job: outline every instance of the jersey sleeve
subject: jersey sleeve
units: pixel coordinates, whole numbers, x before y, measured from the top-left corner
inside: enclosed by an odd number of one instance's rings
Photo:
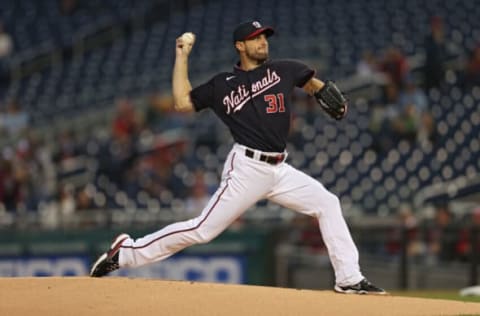
[[[195,109],[197,112],[209,107],[210,107],[213,102],[214,94],[214,81],[213,79],[193,89],[190,93],[190,97]]]
[[[293,75],[293,78],[295,86],[302,88],[315,74],[315,70],[303,63],[298,61],[292,60],[288,60],[287,63],[288,67]]]

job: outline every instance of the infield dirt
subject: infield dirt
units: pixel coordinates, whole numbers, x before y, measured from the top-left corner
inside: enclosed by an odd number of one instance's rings
[[[98,316],[111,315],[147,316],[154,315],[196,315],[227,315],[231,316],[244,315],[370,315],[480,315],[480,303],[467,303],[454,301],[387,296],[367,296],[335,294],[331,291],[300,290],[268,287],[156,280],[117,278],[108,278],[96,279],[85,277],[74,277],[54,278],[0,278],[0,315],[30,315],[41,316],[94,315]]]

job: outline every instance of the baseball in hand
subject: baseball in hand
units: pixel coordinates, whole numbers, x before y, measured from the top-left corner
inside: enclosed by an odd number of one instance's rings
[[[182,34],[182,39],[184,44],[189,45],[193,45],[193,44],[195,40],[195,35],[191,32],[186,32]]]

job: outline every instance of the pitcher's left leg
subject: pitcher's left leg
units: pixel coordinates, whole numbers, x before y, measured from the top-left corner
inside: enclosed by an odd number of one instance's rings
[[[278,181],[271,193],[268,195],[268,199],[283,206],[304,214],[316,217],[318,220],[321,233],[328,250],[329,256],[333,266],[337,285],[349,285],[358,283],[364,278],[360,270],[359,263],[359,254],[343,216],[339,200],[335,195],[327,190],[321,183],[304,173],[294,168],[287,164],[283,164],[279,169],[278,176]]]

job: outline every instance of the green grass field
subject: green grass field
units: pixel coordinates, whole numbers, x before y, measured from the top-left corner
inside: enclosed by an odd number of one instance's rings
[[[480,296],[460,296],[459,291],[451,290],[427,290],[423,291],[395,291],[391,294],[398,296],[417,297],[424,298],[441,299],[454,300],[468,302],[473,302],[480,303]]]

